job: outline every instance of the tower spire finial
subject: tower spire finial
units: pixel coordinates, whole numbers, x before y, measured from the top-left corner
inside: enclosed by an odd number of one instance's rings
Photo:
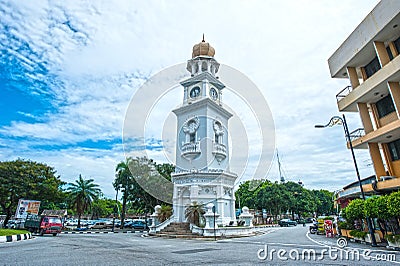
[[[203,35],[202,42],[205,42],[204,32]]]

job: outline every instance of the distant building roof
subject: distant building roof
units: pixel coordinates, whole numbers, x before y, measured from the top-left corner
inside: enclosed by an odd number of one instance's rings
[[[376,180],[376,176],[374,175],[367,177],[360,180],[362,185],[369,184],[373,183],[371,182],[375,180]],[[359,182],[357,181],[359,180],[355,181],[343,187],[343,191],[344,190],[354,187],[359,187]]]

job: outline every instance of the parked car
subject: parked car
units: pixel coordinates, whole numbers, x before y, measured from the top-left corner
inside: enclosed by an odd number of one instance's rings
[[[297,226],[297,222],[290,219],[281,219],[278,223],[281,227],[286,226],[291,226],[289,225]]]
[[[9,220],[6,226],[6,228],[13,229],[17,229],[24,228],[24,226],[25,220]]]
[[[124,223],[124,228],[132,228],[132,221],[127,221],[125,222]]]
[[[76,219],[68,219],[65,224],[65,225],[70,226],[77,226],[78,222],[78,220]]]
[[[89,228],[94,229],[104,229],[108,228],[108,224],[105,222],[97,222],[92,226]]]
[[[140,229],[147,230],[148,228],[148,227],[144,221],[136,220],[137,221],[133,221],[130,225],[130,228],[136,229]]]

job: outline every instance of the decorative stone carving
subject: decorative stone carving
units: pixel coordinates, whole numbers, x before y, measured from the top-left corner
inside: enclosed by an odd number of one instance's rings
[[[215,187],[213,186],[199,186],[199,190],[198,194],[213,195],[217,192],[215,192]]]
[[[161,206],[160,205],[156,205],[154,208],[154,213],[149,216],[152,218],[152,223],[151,227],[154,227],[158,225],[159,223],[158,216],[161,209]]]
[[[216,222],[216,219],[220,216],[218,213],[214,213],[213,210],[214,204],[212,203],[210,203],[206,205],[207,211],[204,215],[206,222],[205,229],[214,229],[218,228],[218,226]],[[215,228],[214,226],[215,224]]]
[[[249,208],[246,206],[245,205],[242,209],[242,214],[239,215],[239,219],[246,221],[245,222],[245,226],[249,226],[252,227],[252,225],[253,227],[252,220],[254,217],[255,216],[249,213]]]
[[[224,195],[232,196],[232,189],[228,187],[224,187]]]

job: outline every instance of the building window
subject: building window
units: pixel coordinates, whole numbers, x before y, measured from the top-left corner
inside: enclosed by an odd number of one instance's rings
[[[379,118],[381,118],[395,111],[395,107],[393,103],[392,99],[390,95],[389,95],[376,102],[376,106]]]
[[[391,60],[394,58],[391,50],[389,46],[387,47],[386,48],[390,61]]]
[[[393,142],[389,143],[388,144],[388,145],[392,161],[395,161],[400,159],[400,139],[397,140]]]
[[[373,60],[364,67],[365,69],[366,74],[368,78],[370,77],[379,70],[381,69],[380,63],[379,62],[378,57],[375,57]]]
[[[400,49],[400,37],[394,41],[394,44],[398,53],[399,53]]]

